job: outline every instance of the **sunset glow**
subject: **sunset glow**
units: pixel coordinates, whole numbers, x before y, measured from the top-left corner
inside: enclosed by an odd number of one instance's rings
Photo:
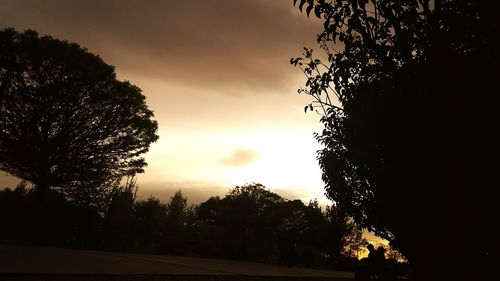
[[[193,1],[159,1],[116,3],[112,1],[74,1],[70,4],[64,1],[3,1],[0,13],[0,27],[11,26],[19,30],[33,28],[41,34],[76,42],[102,57],[105,62],[115,65],[119,79],[128,80],[142,89],[159,125],[159,141],[152,145],[146,156],[148,167],[138,178],[140,196],[156,195],[165,200],[177,189],[182,189],[192,201],[206,200],[208,196],[224,194],[229,188],[251,182],[258,182],[289,199],[311,200],[316,198],[323,204],[329,203],[323,194],[323,185],[315,151],[320,148],[312,134],[321,130],[319,116],[313,113],[304,114],[303,107],[310,101],[295,91],[305,82],[302,73],[288,64],[290,58],[301,54],[303,46],[315,46],[315,34],[320,28],[319,23],[305,17],[287,1],[213,1],[190,3]],[[16,180],[3,174],[0,178],[0,186],[12,185]]]

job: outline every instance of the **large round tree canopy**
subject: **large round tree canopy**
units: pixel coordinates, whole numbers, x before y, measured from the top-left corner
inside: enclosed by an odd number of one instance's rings
[[[138,87],[126,81],[118,81],[113,67],[105,63],[102,59],[76,44],[46,36],[41,37],[34,31],[17,32],[12,29],[2,29],[0,33],[0,169],[20,178],[33,182],[36,186],[55,187],[63,187],[80,182],[103,177],[132,175],[142,171],[146,164],[142,154],[148,151],[149,145],[157,140],[157,122],[152,119],[154,113],[146,107],[145,98]]]

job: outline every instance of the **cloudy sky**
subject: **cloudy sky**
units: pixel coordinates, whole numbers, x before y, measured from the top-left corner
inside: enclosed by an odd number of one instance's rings
[[[328,203],[323,194],[321,175],[314,153],[319,147],[312,135],[320,130],[319,116],[302,111],[309,98],[297,94],[296,90],[304,83],[304,78],[298,70],[289,65],[289,59],[301,54],[303,46],[315,46],[314,39],[322,24],[309,18],[293,7],[292,0],[168,0],[161,1],[135,0],[122,1],[80,0],[0,0],[0,27],[13,27],[19,30],[31,28],[42,34],[75,42],[102,57],[104,61],[115,66],[120,79],[128,80],[141,88],[159,123],[159,141],[152,145],[146,159],[149,164],[145,173],[139,176],[140,196],[154,195],[165,199],[179,188],[195,203],[214,195],[222,195],[231,187],[257,181],[289,199],[299,198],[306,201],[317,198],[324,204]],[[0,186],[13,185],[17,180],[4,174],[0,178]]]

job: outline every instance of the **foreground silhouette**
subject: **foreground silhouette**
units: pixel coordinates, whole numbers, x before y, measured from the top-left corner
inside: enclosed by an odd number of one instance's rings
[[[326,129],[316,137],[325,147],[318,154],[328,197],[333,200],[358,223],[388,240],[408,258],[413,270],[413,278],[420,280],[446,280],[452,278],[464,278],[480,279],[493,275],[498,259],[499,242],[493,229],[498,218],[497,197],[494,192],[497,182],[495,169],[498,156],[498,116],[496,90],[498,77],[500,28],[497,1],[352,1],[294,0],[297,5],[309,15],[315,15],[324,22],[324,29],[318,36],[319,47],[326,53],[327,61],[314,58],[312,49],[305,48],[304,57],[292,59],[291,63],[302,69],[307,77],[306,88],[298,91],[312,96],[313,102],[305,110],[316,110],[323,115],[321,121]],[[472,246],[456,247],[468,241]]]

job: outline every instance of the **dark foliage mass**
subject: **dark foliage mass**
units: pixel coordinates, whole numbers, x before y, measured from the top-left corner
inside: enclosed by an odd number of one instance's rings
[[[329,207],[324,212],[314,200],[306,205],[300,200],[287,200],[258,184],[250,184],[233,188],[223,197],[213,197],[196,206],[188,204],[188,200],[179,190],[165,203],[153,197],[139,201],[135,198],[136,184],[131,179],[124,185],[110,187],[113,191],[103,209],[90,201],[86,204],[68,198],[65,194],[51,189],[47,195],[47,213],[42,241],[36,222],[35,191],[23,182],[13,189],[6,188],[0,191],[0,243],[13,243],[47,245],[91,249],[208,257],[281,263],[284,267],[298,265],[353,270],[357,262],[356,256],[367,243],[361,236],[362,230],[334,207]]]
[[[139,88],[127,82],[117,80],[114,68],[78,45],[46,36],[41,37],[34,31],[27,31],[19,33],[12,29],[1,29],[0,34],[0,169],[20,178],[34,183],[39,193],[45,194],[50,187],[65,188],[86,187],[91,186],[95,188],[110,179],[115,179],[141,172],[146,163],[142,156],[148,149],[150,144],[157,140],[157,122],[152,120],[153,114],[146,106],[145,99]]]
[[[46,196],[46,205],[45,212],[47,215],[44,221],[44,231],[43,236],[45,245],[73,245],[76,247],[95,247],[97,243],[100,243],[97,230],[101,220],[101,216],[95,208],[81,205],[80,206],[69,203],[63,194],[52,190],[49,190]],[[36,194],[25,182],[21,182],[15,189],[3,189],[0,193],[0,243],[38,243],[40,236],[40,228],[38,222],[39,218],[36,214]]]
[[[309,16],[316,16],[324,22],[324,29],[317,38],[322,54],[316,59],[312,49],[305,48],[304,56],[290,60],[292,64],[301,68],[307,77],[306,87],[298,91],[310,95],[314,100],[305,110],[318,110],[325,128],[316,138],[325,146],[318,155],[328,196],[359,223],[386,238],[408,258],[415,274],[413,278],[422,280],[447,279],[456,274],[476,279],[492,273],[498,260],[499,242],[493,229],[498,219],[495,170],[498,154],[498,114],[496,98],[499,56],[499,31],[498,3],[487,1],[449,1],[439,0],[389,1],[380,0],[348,1],[302,0],[293,2]]]

